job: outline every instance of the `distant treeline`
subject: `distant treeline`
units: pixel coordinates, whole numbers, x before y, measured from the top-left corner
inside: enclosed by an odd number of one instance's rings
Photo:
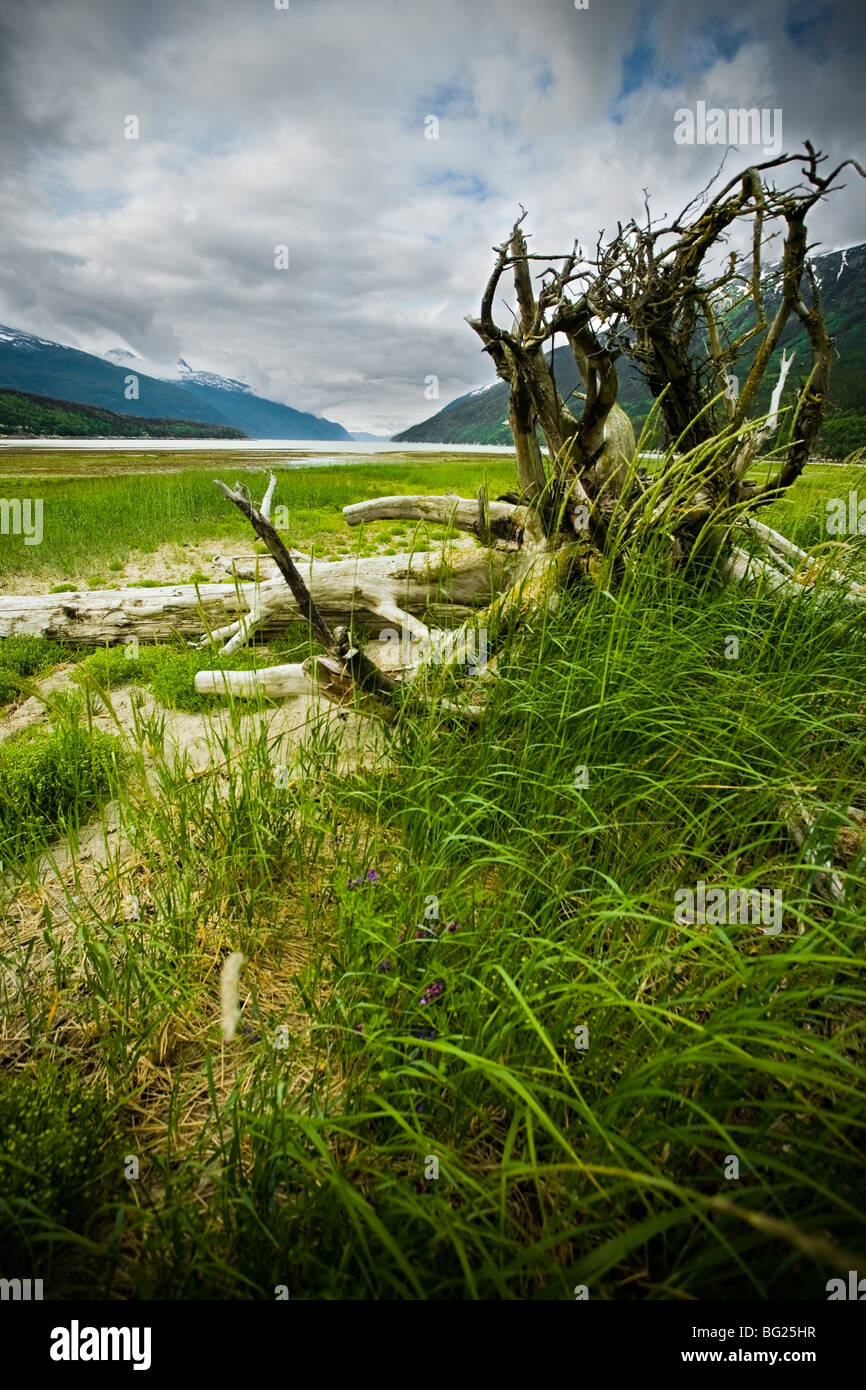
[[[149,418],[119,414],[104,408],[66,401],[0,387],[0,436],[28,438],[57,436],[61,437],[188,438],[247,439],[247,435],[241,430],[226,426],[172,418]]]

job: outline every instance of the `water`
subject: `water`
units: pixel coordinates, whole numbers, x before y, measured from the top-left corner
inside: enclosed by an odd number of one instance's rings
[[[389,442],[314,440],[188,440],[46,438],[38,439],[1,438],[0,448],[15,451],[38,450],[92,452],[144,452],[149,454],[191,452],[280,453],[289,464],[294,458],[308,464],[340,464],[350,455],[363,457],[391,453],[403,454],[502,455],[513,454],[513,447],[463,444],[408,444]]]

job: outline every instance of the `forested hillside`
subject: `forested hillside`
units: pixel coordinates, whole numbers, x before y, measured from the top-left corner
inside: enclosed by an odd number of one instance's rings
[[[58,400],[34,394],[0,388],[0,436],[30,438],[57,437],[83,437],[243,439],[247,437],[241,430],[222,425],[168,418],[158,419],[118,414],[107,409]]]

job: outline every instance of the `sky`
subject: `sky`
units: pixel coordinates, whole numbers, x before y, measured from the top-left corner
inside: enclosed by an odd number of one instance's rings
[[[782,148],[793,154],[807,137],[833,161],[866,158],[864,80],[866,13],[860,0],[650,0],[467,0],[0,0],[0,322],[95,353],[126,347],[166,374],[180,356],[192,366],[247,381],[258,394],[338,421],[350,430],[388,435],[429,416],[453,398],[492,379],[494,370],[464,318],[476,312],[494,255],[523,203],[531,250],[555,254],[641,213],[645,188],[657,215],[679,211],[716,169],[725,147],[676,141],[677,111],[744,107],[780,113]],[[866,241],[866,182],[852,173],[810,220],[811,239],[825,249]],[[764,157],[761,147],[730,150],[725,168],[733,172]]]

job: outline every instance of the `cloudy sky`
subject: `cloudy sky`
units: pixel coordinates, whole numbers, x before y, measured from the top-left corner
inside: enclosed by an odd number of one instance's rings
[[[429,415],[453,397],[492,378],[491,367],[463,316],[475,312],[492,257],[523,202],[536,251],[562,251],[639,212],[646,186],[659,213],[677,211],[716,168],[719,148],[675,143],[675,111],[698,105],[781,109],[784,149],[793,153],[808,137],[835,162],[852,155],[864,163],[864,22],[861,0],[650,0],[591,0],[583,10],[569,0],[288,0],[203,0],[0,0],[0,321],[95,353],[122,346],[168,368],[180,355],[192,365],[249,381],[258,393],[335,419],[350,429],[389,434]],[[812,222],[812,238],[828,248],[866,241],[866,184],[853,175]],[[745,148],[728,156],[732,171],[754,161],[762,151]],[[439,378],[440,402],[425,399],[425,379]],[[275,247],[289,247],[289,269],[275,268]]]

